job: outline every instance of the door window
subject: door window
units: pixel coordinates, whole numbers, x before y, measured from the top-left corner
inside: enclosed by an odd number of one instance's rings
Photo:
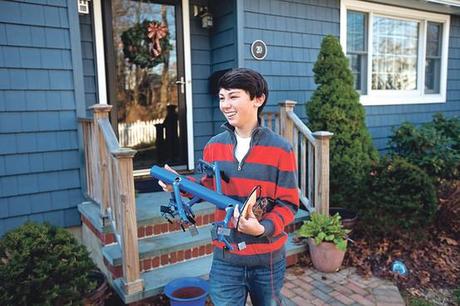
[[[115,128],[118,132],[120,145],[138,150],[134,160],[134,170],[147,169],[154,164],[168,163],[174,165],[186,164],[185,98],[181,81],[182,72],[180,48],[178,44],[177,29],[178,14],[176,5],[156,3],[148,1],[112,0],[112,34],[115,68],[114,100],[116,116]]]

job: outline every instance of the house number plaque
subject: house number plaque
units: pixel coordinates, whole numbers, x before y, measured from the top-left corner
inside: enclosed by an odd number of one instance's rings
[[[264,41],[260,40],[255,40],[251,45],[251,53],[253,57],[257,60],[262,60],[266,57],[267,53],[267,47]]]

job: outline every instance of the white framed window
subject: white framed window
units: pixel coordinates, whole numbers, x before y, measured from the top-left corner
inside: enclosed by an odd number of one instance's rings
[[[350,67],[355,78],[355,87],[360,94],[360,100],[363,105],[379,105],[423,103],[442,103],[446,102],[448,47],[450,16],[446,15],[355,0],[341,0],[340,38],[342,47],[350,61]]]

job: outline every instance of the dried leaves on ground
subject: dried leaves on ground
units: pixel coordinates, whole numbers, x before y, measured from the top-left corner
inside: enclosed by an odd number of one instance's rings
[[[365,236],[365,228],[359,227],[353,231],[351,237],[353,241],[349,244],[343,266],[352,266],[357,268],[358,273],[365,277],[370,275],[394,280],[400,289],[404,289],[413,296],[426,296],[427,292],[443,290],[451,290],[460,287],[460,184],[457,189],[445,199],[441,199],[435,223],[428,228],[422,234],[414,235],[415,233],[403,232],[395,236],[372,240]],[[391,271],[392,263],[396,260],[400,260],[406,265],[408,272],[405,277]],[[301,256],[299,260],[299,266],[312,266],[309,256]]]
[[[440,200],[440,205],[435,224],[426,229],[424,233],[418,236],[411,233],[402,233],[396,236],[383,238],[378,241],[371,241],[362,239],[364,233],[354,232],[354,243],[350,243],[344,265],[355,266],[362,275],[372,275],[394,279],[400,288],[430,289],[443,288],[458,288],[460,280],[460,187],[455,192],[451,193],[448,198]],[[394,260],[400,260],[405,264],[409,273],[404,277],[391,271],[391,266]]]

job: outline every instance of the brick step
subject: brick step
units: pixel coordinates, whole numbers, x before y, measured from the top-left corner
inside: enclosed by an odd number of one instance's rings
[[[122,278],[118,278],[113,281],[113,287],[118,294],[126,304],[143,300],[156,295],[162,293],[163,289],[166,284],[179,276],[182,277],[200,277],[207,278],[211,267],[212,255],[207,255],[192,259],[174,264],[169,265],[141,273],[141,277],[144,281],[144,291],[134,294],[128,295],[124,293]],[[287,266],[294,265],[297,261],[297,256],[305,251],[305,244],[295,244],[292,240],[293,234],[291,234],[286,245]]]
[[[136,213],[138,229],[138,237],[141,238],[153,236],[166,233],[182,231],[178,223],[169,224],[166,219],[161,216],[160,209],[160,205],[168,205],[171,193],[163,192],[148,193],[140,194],[136,197]],[[78,208],[81,215],[82,222],[86,224],[91,231],[100,239],[101,243],[105,245],[115,242],[115,238],[110,224],[102,224],[99,209],[99,205],[91,201],[87,201],[80,204]],[[197,225],[200,226],[214,222],[214,216],[215,206],[207,202],[202,202],[194,205],[194,212],[196,216]]]
[[[198,227],[198,235],[192,237],[189,232],[173,232],[152,237],[144,238],[139,240],[139,255],[141,271],[146,271],[197,257],[207,255],[212,253],[211,238],[210,232],[211,224]],[[122,267],[121,269],[122,257],[121,250],[118,244],[111,244],[103,247],[102,252],[104,259],[104,263],[114,278],[122,277]],[[302,224],[303,220],[307,219],[309,213],[303,210],[299,210],[292,225],[286,228],[286,232],[292,232]]]

